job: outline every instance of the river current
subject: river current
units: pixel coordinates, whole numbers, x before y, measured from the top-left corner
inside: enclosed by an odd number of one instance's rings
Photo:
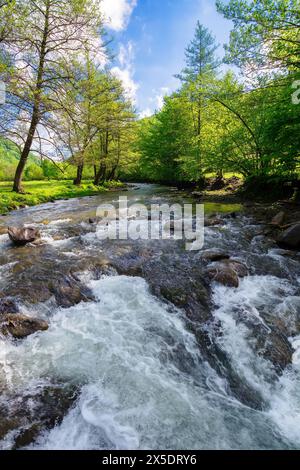
[[[159,295],[143,271],[132,268],[138,255],[143,266],[154,262],[159,284],[173,275],[171,265],[181,266],[188,281],[190,260],[195,270],[202,265],[199,251],[186,254],[180,241],[152,241],[102,242],[96,238],[93,226],[87,222],[101,202],[117,202],[119,193],[110,193],[103,196],[58,202],[21,210],[0,218],[0,227],[23,223],[40,228],[43,244],[36,246],[13,248],[6,234],[0,235],[0,275],[1,291],[17,300],[22,313],[47,319],[50,330],[37,333],[20,342],[0,337],[0,423],[0,448],[47,449],[292,449],[300,447],[300,260],[297,255],[288,257],[265,239],[258,224],[237,207],[206,204],[206,214],[239,212],[237,218],[224,218],[224,225],[205,228],[205,249],[216,248],[224,250],[247,264],[251,274],[240,281],[239,288],[230,288],[214,283],[210,286],[209,321],[192,328],[184,308]],[[48,278],[54,281],[70,272],[76,273],[76,279],[87,288],[91,298],[71,306],[61,305],[52,297],[42,299],[43,287]],[[293,349],[292,363],[279,372],[266,354],[259,353],[256,344],[259,331],[267,335],[277,322]],[[130,202],[179,202],[185,200],[185,194],[152,185],[140,185],[138,189],[126,192]],[[195,331],[204,329],[218,350],[226,355],[224,373],[214,365],[213,351],[209,356],[202,349]],[[49,397],[54,390],[62,390],[68,399],[57,420],[47,420],[54,407]],[[234,371],[235,380],[259,397],[259,407],[233,391],[227,370]],[[13,412],[8,421],[2,421],[7,407]],[[30,288],[38,290],[38,298],[34,300]]]

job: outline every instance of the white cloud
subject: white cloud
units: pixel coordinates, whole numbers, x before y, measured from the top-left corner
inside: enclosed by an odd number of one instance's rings
[[[162,87],[158,90],[153,90],[154,96],[149,99],[149,101],[155,105],[157,111],[160,111],[162,108],[164,104],[164,98],[170,91],[171,90],[167,87]]]
[[[153,111],[149,108],[146,108],[146,109],[142,111],[139,115],[139,116],[141,119],[152,116],[153,115]]]
[[[126,29],[132,13],[137,4],[137,0],[102,0],[101,4],[101,8],[104,14],[107,26],[116,31],[120,31]]]
[[[112,73],[122,81],[124,87],[128,97],[135,104],[137,100],[137,92],[140,86],[134,80],[134,65],[133,67],[134,59],[134,46],[133,42],[129,41],[126,46],[121,43],[118,57],[119,65],[112,68]]]

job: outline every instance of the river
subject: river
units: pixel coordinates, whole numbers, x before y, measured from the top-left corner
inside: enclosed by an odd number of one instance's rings
[[[242,279],[238,288],[229,288],[207,280],[205,264],[199,251],[186,252],[183,241],[101,241],[95,235],[95,228],[88,219],[95,216],[96,208],[104,202],[117,202],[119,195],[126,195],[131,203],[190,202],[185,193],[153,185],[140,185],[124,193],[109,193],[95,197],[60,201],[20,210],[0,219],[0,226],[26,224],[37,227],[43,236],[41,245],[13,248],[6,234],[0,235],[0,278],[2,294],[16,301],[22,313],[47,319],[49,331],[37,333],[20,342],[0,336],[0,449],[292,449],[300,447],[300,259],[297,253],[288,255],[261,234],[263,227],[238,206],[206,204],[206,214],[221,213],[222,225],[205,228],[205,249],[220,248],[249,266],[249,275]],[[235,219],[228,215],[234,211],[238,213]]]

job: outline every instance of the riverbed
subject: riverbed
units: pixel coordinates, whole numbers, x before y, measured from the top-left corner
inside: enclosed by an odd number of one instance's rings
[[[298,254],[279,249],[272,240],[265,236],[263,224],[251,216],[239,205],[205,204],[206,216],[220,217],[223,223],[205,228],[205,250],[217,248],[248,267],[248,275],[241,279],[238,288],[227,287],[209,280],[207,274],[208,262],[203,260],[202,251],[187,251],[184,240],[101,240],[96,235],[96,225],[91,223],[101,203],[117,204],[120,195],[128,197],[129,203],[157,204],[190,203],[191,199],[184,192],[154,185],[137,185],[128,191],[57,202],[20,210],[0,219],[0,226],[27,224],[41,230],[41,243],[20,248],[13,247],[6,233],[0,234],[0,272],[1,294],[17,303],[22,313],[48,320],[50,330],[37,333],[20,342],[0,336],[0,449],[294,449],[300,447],[300,260]]]

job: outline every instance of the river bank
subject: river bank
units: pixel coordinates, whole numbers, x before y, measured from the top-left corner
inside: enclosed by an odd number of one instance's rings
[[[119,182],[110,182],[106,183],[102,186],[97,186],[93,185],[92,181],[84,182],[78,187],[74,185],[72,181],[65,180],[63,181],[54,181],[40,181],[24,182],[24,194],[19,194],[12,192],[11,185],[13,183],[0,183],[0,214],[4,215],[14,210],[21,209],[27,206],[29,207],[49,202],[53,202],[58,200],[69,199],[80,197],[93,196],[112,190],[119,189],[127,186]]]

